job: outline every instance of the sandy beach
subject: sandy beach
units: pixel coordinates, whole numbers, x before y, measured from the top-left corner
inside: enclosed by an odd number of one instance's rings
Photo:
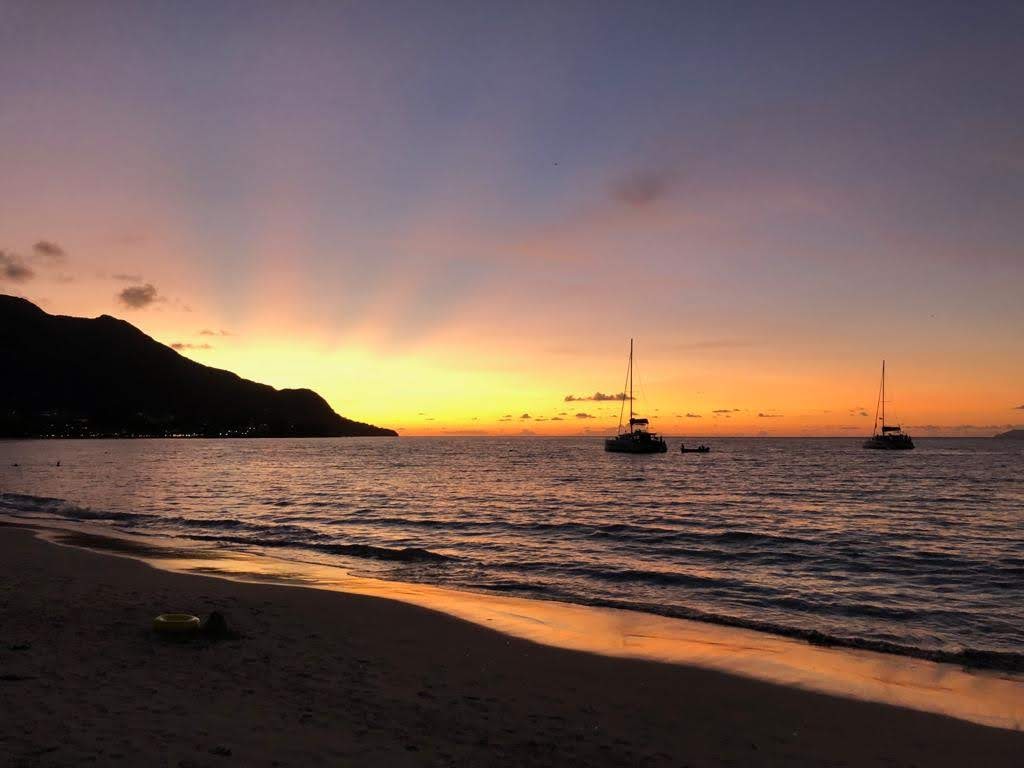
[[[0,526],[0,710],[0,764],[5,766],[118,765],[180,766],[429,765],[994,765],[1018,765],[1024,746],[1024,733],[981,726],[941,716],[797,690],[698,668],[606,657],[548,647],[503,635],[442,614],[386,599],[163,572],[144,563],[38,540],[29,529]],[[174,643],[160,640],[148,629],[154,614],[163,610],[221,611],[239,632],[238,639]]]

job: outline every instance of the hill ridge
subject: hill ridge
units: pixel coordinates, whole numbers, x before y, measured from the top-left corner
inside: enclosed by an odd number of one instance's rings
[[[320,395],[308,388],[279,389],[191,360],[125,320],[104,314],[94,319],[50,314],[26,299],[0,294],[0,358],[5,372],[0,378],[0,437],[152,437],[156,436],[255,437],[397,436],[395,431],[339,416]]]

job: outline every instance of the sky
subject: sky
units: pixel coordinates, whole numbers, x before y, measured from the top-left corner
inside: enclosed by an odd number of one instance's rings
[[[1018,3],[352,2],[63,2],[0,0],[0,292],[23,296],[56,314],[120,316],[190,358],[280,387],[311,387],[343,415],[417,434],[607,434],[617,427],[630,337],[637,340],[638,410],[668,435],[843,435],[871,433],[882,358],[887,359],[889,411],[914,434],[988,434],[1024,423],[1024,5]]]

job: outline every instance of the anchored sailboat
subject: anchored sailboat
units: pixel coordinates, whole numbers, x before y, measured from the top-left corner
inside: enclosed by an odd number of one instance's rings
[[[626,392],[629,402],[629,413],[628,430],[622,430],[622,412],[620,408],[620,417],[618,429],[618,435],[605,439],[605,450],[609,452],[617,452],[643,454],[667,452],[667,446],[663,438],[653,432],[648,431],[649,422],[647,418],[635,417],[633,407],[633,341],[631,338]]]
[[[882,373],[879,398],[876,407],[876,414],[872,436],[863,444],[863,448],[890,450],[909,450],[915,447],[911,437],[902,431],[900,425],[886,425],[885,420],[885,360],[882,364]]]

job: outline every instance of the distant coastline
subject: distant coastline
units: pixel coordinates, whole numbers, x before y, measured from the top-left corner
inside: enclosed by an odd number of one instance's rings
[[[25,299],[0,294],[0,358],[5,362],[5,374],[0,380],[0,438],[221,438],[397,436],[396,431],[343,417],[333,411],[323,397],[308,389],[277,389],[192,361],[122,320],[105,315],[92,319],[51,315]]]
[[[1024,429],[1013,429],[993,436],[995,439],[1024,440]]]

